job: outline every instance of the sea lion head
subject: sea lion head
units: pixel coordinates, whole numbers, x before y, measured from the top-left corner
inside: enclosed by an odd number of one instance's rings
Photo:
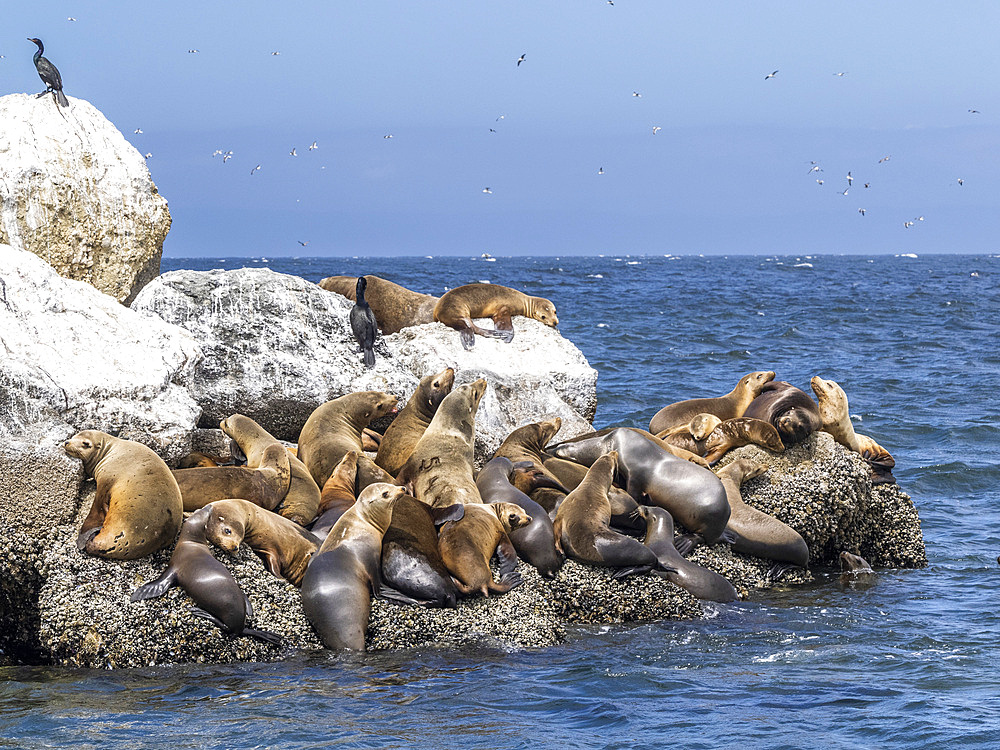
[[[388,527],[388,523],[391,518],[392,507],[396,500],[406,494],[406,488],[404,487],[382,482],[378,482],[367,486],[357,499],[354,507],[372,523],[379,526]],[[379,523],[380,519],[385,519],[385,524]]]
[[[508,533],[519,528],[526,526],[531,523],[532,519],[530,515],[521,507],[513,503],[494,503],[490,507],[496,514],[504,528]]]
[[[85,468],[90,472],[95,464],[105,452],[106,448],[114,439],[111,435],[97,430],[85,430],[79,432],[64,444],[64,449],[67,454],[83,461]]]
[[[205,528],[205,534],[207,539],[220,548],[231,554],[236,553],[245,535],[245,525],[243,520],[232,514],[229,510],[217,507],[216,504],[209,504],[213,507]]]
[[[775,371],[756,371],[748,374],[741,378],[737,385],[737,390],[752,393],[754,397],[759,396],[765,385],[775,379]]]
[[[484,378],[480,378],[475,381],[460,386],[458,390],[469,400],[469,412],[474,414],[486,390],[487,383]]]
[[[810,385],[816,397],[821,417],[824,425],[833,425],[839,423],[841,419],[849,415],[847,396],[843,389],[835,381],[822,379],[818,376],[813,376],[810,381]]]
[[[364,416],[370,422],[378,419],[396,411],[396,407],[398,400],[396,396],[378,391],[372,391],[366,394],[370,396],[369,403]]]
[[[746,458],[735,461],[719,471],[720,474],[725,473],[729,474],[741,484],[759,476],[768,470],[769,466],[767,463],[758,461],[751,459]]]
[[[848,571],[862,573],[871,573],[873,571],[869,563],[862,557],[843,550],[839,555],[839,559],[842,571]]]
[[[454,369],[449,367],[442,371],[433,375],[426,376],[421,382],[420,386],[426,394],[427,398],[427,404],[432,411],[437,409],[441,402],[452,390],[454,383],[455,373]]]
[[[807,415],[799,408],[792,408],[782,414],[774,420],[774,424],[784,444],[789,445],[800,442],[809,436],[813,432],[813,427]]]
[[[550,327],[557,327],[558,321],[554,304],[550,300],[540,297],[531,297],[531,317]]]
[[[513,475],[511,483],[523,492],[530,495],[534,490],[544,488],[554,489],[569,495],[570,490],[568,489],[542,468],[538,467],[533,461],[520,461],[512,465]]]
[[[723,421],[714,414],[702,413],[695,416],[690,422],[688,426],[688,430],[696,441],[703,440]]]

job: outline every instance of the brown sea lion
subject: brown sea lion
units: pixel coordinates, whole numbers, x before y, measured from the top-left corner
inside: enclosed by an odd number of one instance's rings
[[[377,483],[381,483],[398,484],[395,478],[383,469],[375,464],[373,460],[364,454],[358,456],[357,461],[357,470],[355,482],[355,495],[359,496],[363,490],[372,484]]]
[[[776,561],[769,571],[770,578],[776,578],[793,567],[807,567],[809,560],[809,549],[801,535],[789,526],[775,518],[743,502],[740,488],[743,483],[763,473],[769,467],[748,459],[740,459],[717,471],[718,475],[724,486],[732,512],[727,529],[736,536],[731,548],[738,553]]]
[[[457,503],[481,503],[473,476],[475,413],[487,386],[483,378],[456,388],[443,399],[434,417],[397,477],[398,483],[413,488],[411,493],[419,500],[433,507],[445,507]]]
[[[717,463],[729,450],[749,444],[755,444],[777,453],[783,452],[785,448],[776,428],[769,422],[747,417],[741,417],[720,422],[703,441],[704,458],[711,465]]]
[[[286,449],[288,456],[290,475],[288,490],[280,504],[276,510],[280,515],[304,526],[310,524],[316,516],[320,500],[320,488],[313,479],[305,464],[299,458],[296,451]],[[255,446],[267,445],[275,439],[255,421],[242,415],[234,414],[221,421],[220,428],[231,437],[235,447],[233,453],[244,453],[243,444],[251,440]],[[247,466],[251,464],[251,457],[246,456]]]
[[[653,552],[637,540],[610,530],[611,510],[608,493],[618,466],[618,454],[613,451],[594,460],[584,480],[566,498],[559,506],[554,523],[554,532],[558,549],[574,559],[592,564],[616,569],[612,576],[617,578],[648,572],[655,568],[663,568]]]
[[[365,452],[377,452],[380,448],[383,435],[369,428],[365,428],[362,433],[362,447]]]
[[[461,520],[447,523],[440,529],[439,548],[445,564],[451,574],[460,593],[464,596],[502,594],[524,582],[516,568],[518,557],[508,535],[513,530],[529,524],[532,518],[520,507],[511,503],[477,504],[465,506],[465,515]],[[500,582],[494,581],[489,562],[495,552],[499,559]]]
[[[631,533],[643,531],[645,525],[642,521],[636,520],[634,514],[639,504],[627,492],[613,485],[608,492],[608,497],[611,507],[611,526],[620,530],[623,529]],[[586,476],[588,467],[569,460],[546,455],[543,462],[546,470],[555,475],[567,489],[566,494],[577,488]],[[549,517],[554,518],[558,510],[559,504],[565,499],[565,495],[558,499]]]
[[[625,484],[625,490],[639,503],[663,507],[691,533],[676,542],[677,550],[686,555],[701,540],[711,544],[726,540],[725,532],[730,513],[725,490],[717,477],[709,470],[678,458],[664,449],[662,443],[647,432],[628,428],[617,428],[605,433],[580,437],[550,447],[550,452],[559,457],[573,460],[589,466],[600,456],[613,450],[619,454],[617,477]]]
[[[841,570],[840,583],[845,586],[853,588],[867,588],[875,584],[875,572],[867,561],[862,557],[843,550],[839,556]]]
[[[161,596],[175,585],[181,586],[197,605],[190,610],[192,614],[210,621],[227,634],[235,636],[248,636],[272,645],[280,645],[282,640],[279,635],[270,631],[247,628],[247,623],[254,617],[251,603],[230,572],[210,551],[206,534],[206,527],[212,511],[212,504],[195,511],[184,523],[181,533],[166,570],[159,578],[136,589],[130,600],[135,602]]]
[[[385,586],[381,594],[389,599],[435,607],[455,607],[458,594],[458,590],[440,554],[437,527],[448,521],[459,520],[464,516],[465,506],[458,504],[444,508],[432,508],[408,495],[403,495],[394,504],[391,523],[383,538],[381,557],[382,578]]]
[[[378,326],[384,335],[395,333],[405,327],[434,322],[433,312],[439,298],[429,295],[415,292],[385,279],[372,275],[366,275],[367,286],[365,292],[366,299],[375,315]],[[341,295],[356,302],[357,276],[333,276],[322,279],[318,284],[321,288]]]
[[[499,338],[510,344],[514,335],[512,315],[522,315],[537,320],[550,327],[557,327],[558,321],[553,303],[545,298],[529,296],[517,290],[495,284],[473,283],[454,288],[441,297],[434,309],[434,320],[460,331],[462,347],[470,350],[475,344],[475,335]],[[495,326],[494,330],[483,329],[474,323],[474,318],[492,318]]]
[[[775,378],[774,371],[756,371],[748,374],[741,378],[732,392],[717,398],[700,398],[684,400],[664,407],[656,413],[650,421],[649,432],[655,435],[669,429],[687,424],[696,416],[703,413],[709,413],[723,420],[744,416],[745,409],[761,391],[764,385]]]
[[[701,441],[707,438],[711,433],[723,420],[714,414],[704,413],[704,412],[697,415],[691,419],[686,428],[694,440]]]
[[[735,601],[737,593],[730,581],[715,572],[691,562],[678,553],[674,545],[674,527],[673,520],[668,511],[654,506],[639,506],[635,513],[646,522],[646,532],[643,542],[657,557],[663,566],[675,569],[675,572],[661,573],[664,577],[686,590],[699,599],[721,602]]]
[[[367,488],[352,507],[341,516],[311,561],[303,579],[301,587],[303,610],[326,648],[364,650],[371,605],[371,596],[381,590],[380,563],[382,539],[391,521],[393,503],[406,492],[403,487],[376,483]]]
[[[850,417],[847,396],[841,386],[832,380],[825,380],[815,375],[810,381],[811,387],[816,396],[822,423],[822,430],[832,435],[835,441],[853,451],[858,453],[872,465],[876,483],[895,482],[890,471],[896,464],[892,455],[870,437],[855,432]]]
[[[536,487],[538,482],[549,482],[548,478],[530,463],[521,464],[517,467],[507,458],[495,457],[479,472],[476,483],[483,501],[488,504],[499,503],[512,503],[522,508],[531,518],[530,523],[510,531],[508,535],[516,550],[518,557],[537,569],[542,578],[552,578],[565,561],[565,557],[556,547],[552,521],[540,505],[511,483],[512,475],[519,474],[529,480],[529,487]]]
[[[356,502],[355,484],[357,472],[359,454],[355,451],[351,451],[345,454],[334,470],[322,489],[320,504],[318,510],[318,516],[311,528],[313,534],[324,539],[337,520]]]
[[[543,466],[545,455],[545,447],[560,429],[562,420],[558,417],[549,420],[525,425],[514,430],[508,435],[496,451],[494,457],[506,457],[514,463],[529,461],[533,463],[536,468],[540,468],[550,480],[559,481],[556,475]],[[551,488],[540,488],[530,494],[531,498],[541,505],[552,518],[558,503],[569,493]]]
[[[298,441],[298,458],[308,467],[318,487],[322,487],[345,453],[350,451],[363,452],[362,431],[373,421],[394,412],[397,400],[396,396],[377,391],[366,391],[348,394],[327,402],[316,408],[309,417],[301,430]]]
[[[176,465],[175,469],[200,468],[210,468],[233,463],[231,461],[224,460],[221,456],[217,456],[203,453],[198,451],[193,451],[179,460]]]
[[[267,569],[274,575],[285,579],[295,586],[300,586],[309,561],[320,545],[320,541],[298,524],[245,500],[229,499],[212,503],[210,515],[205,527],[205,536],[208,541],[232,554],[236,553],[241,543],[245,542],[263,561]]]
[[[174,541],[183,519],[183,501],[178,485],[166,463],[148,447],[138,443],[117,438],[98,430],[86,430],[78,433],[63,445],[66,454],[82,460],[85,474],[96,480],[96,496],[78,535],[77,549],[91,555],[118,560],[131,560],[146,556],[169,545]]]
[[[417,443],[430,423],[441,402],[452,390],[455,372],[453,368],[447,368],[439,373],[428,375],[421,379],[416,389],[406,404],[386,430],[374,462],[395,477],[405,464]]]
[[[803,391],[785,381],[773,381],[766,384],[758,396],[753,400],[744,413],[744,417],[759,419],[770,423],[776,428],[784,445],[789,446],[801,441],[822,427],[822,421],[817,404]]]

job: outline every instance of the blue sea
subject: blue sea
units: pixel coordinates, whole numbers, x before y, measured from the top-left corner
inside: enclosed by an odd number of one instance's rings
[[[1000,428],[997,403],[1000,396],[1000,257],[944,256],[658,257],[283,259],[163,259],[163,270],[263,266],[316,281],[327,275],[377,274],[419,291],[436,294],[465,282],[489,280],[554,300],[563,332],[599,371],[597,425],[644,425],[661,405],[684,398],[723,394],[746,372],[765,368],[807,390],[812,374],[834,379],[845,388],[858,430],[872,436],[896,457],[895,477],[918,505],[930,566],[920,570],[880,570],[871,587],[844,585],[835,570],[816,570],[813,584],[755,592],[749,601],[711,606],[705,621],[577,628],[564,645],[536,650],[440,649],[358,655],[299,654],[279,663],[179,667],[107,672],[31,667],[0,668],[0,747],[307,748],[338,747],[521,748],[877,748],[1000,747]]]

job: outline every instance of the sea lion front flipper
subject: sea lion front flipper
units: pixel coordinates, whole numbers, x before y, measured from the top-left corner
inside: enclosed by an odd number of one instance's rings
[[[514,334],[512,319],[510,313],[505,310],[494,315],[493,318],[495,328],[491,335],[496,338],[498,338],[509,344],[513,340]]]
[[[472,328],[470,327],[460,329],[460,340],[463,347],[466,351],[473,349],[475,345],[475,335]]]
[[[102,531],[100,525],[86,530],[82,530],[78,536],[76,543],[77,548],[79,552],[85,552],[91,541]]]
[[[137,588],[132,594],[130,598],[130,602],[135,602],[159,597],[166,593],[172,587],[177,584],[177,576],[174,570],[168,568],[158,579]]]
[[[721,459],[729,450],[725,447],[719,447],[706,454],[703,458],[705,460],[709,467],[711,467],[718,463]]]
[[[738,541],[740,537],[738,533],[727,526],[720,535],[718,541],[715,543],[723,543],[732,545]]]
[[[465,506],[461,503],[456,503],[443,508],[430,508],[428,509],[433,520],[435,527],[439,527],[449,521],[458,521],[465,517]]]
[[[283,578],[280,560],[275,550],[263,550],[257,554],[259,554],[264,563],[266,568],[276,577]]]
[[[643,574],[652,571],[652,566],[648,565],[641,565],[624,568],[620,568],[612,572],[612,577],[617,580],[619,580],[630,576]],[[676,570],[671,569],[664,572],[676,572]]]
[[[698,534],[689,533],[677,537],[674,541],[675,548],[682,556],[686,556],[705,540]]]
[[[281,635],[271,631],[245,628],[239,635],[251,637],[262,642],[279,647],[283,645],[283,639]]]

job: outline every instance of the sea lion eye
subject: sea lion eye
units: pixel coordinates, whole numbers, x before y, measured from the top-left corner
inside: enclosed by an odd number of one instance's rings
[[[232,530],[229,528],[227,527],[223,529],[223,534],[226,535],[230,535],[232,534]]]
[[[510,514],[509,515],[509,520],[511,524],[517,523],[516,522],[518,518],[516,514],[512,513]]]

